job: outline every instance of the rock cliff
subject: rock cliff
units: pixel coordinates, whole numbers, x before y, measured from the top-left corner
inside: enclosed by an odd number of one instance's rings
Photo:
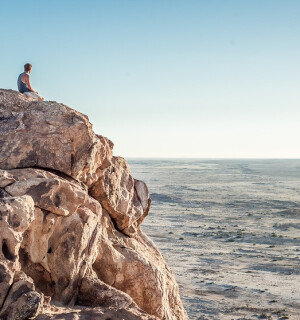
[[[54,102],[29,102],[23,95],[11,90],[0,90],[0,316],[0,320],[37,319],[41,320],[60,319],[141,319],[186,320],[187,316],[181,302],[175,278],[158,249],[139,227],[149,211],[151,202],[146,184],[132,177],[129,166],[123,158],[112,156],[113,142],[93,132],[91,124],[86,116],[62,104]]]

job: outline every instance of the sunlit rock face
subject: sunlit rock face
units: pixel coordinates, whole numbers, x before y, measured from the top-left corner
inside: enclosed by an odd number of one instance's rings
[[[110,161],[112,154],[112,143],[107,139],[94,133],[90,124],[86,116],[62,104],[54,102],[36,102],[28,101],[23,95],[10,90],[0,90],[0,143],[1,147],[0,160],[0,168],[5,169],[36,167],[46,168],[56,170],[88,185],[97,180],[97,172],[110,165]]]
[[[146,184],[132,177],[129,166],[123,158],[112,156],[112,142],[106,138],[95,134],[86,116],[62,104],[54,102],[34,102],[26,100],[23,95],[11,90],[0,90],[0,274],[0,319],[126,319],[131,320],[144,319],[185,320],[187,317],[181,302],[176,281],[160,252],[153,243],[139,228],[149,211],[151,202]]]
[[[102,173],[97,182],[93,184],[89,191],[90,191],[91,196],[98,200],[111,216],[118,229],[129,236],[135,234],[144,218],[147,215],[150,208],[150,202],[148,188],[144,182],[136,180],[132,177],[129,167],[125,159],[118,157],[113,157],[110,166],[102,171]]]

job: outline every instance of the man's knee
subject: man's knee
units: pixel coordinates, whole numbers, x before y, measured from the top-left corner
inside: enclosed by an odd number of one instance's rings
[[[34,92],[25,92],[24,95],[28,98],[33,100],[34,101],[44,101],[44,98],[40,96]]]

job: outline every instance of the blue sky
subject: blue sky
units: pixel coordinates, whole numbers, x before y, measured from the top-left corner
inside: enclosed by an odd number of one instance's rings
[[[31,76],[32,85],[47,99],[62,102],[89,116],[96,132],[110,138],[115,144],[115,154],[130,157],[267,158],[300,158],[299,138],[300,134],[299,82],[300,74],[300,1],[296,0],[150,0],[95,0],[11,1],[1,0],[0,13],[2,71],[0,81],[0,87],[16,89],[16,79],[27,61],[34,66]]]

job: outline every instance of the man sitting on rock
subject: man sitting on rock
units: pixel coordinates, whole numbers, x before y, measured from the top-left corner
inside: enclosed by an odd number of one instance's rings
[[[17,82],[19,92],[24,94],[24,95],[32,100],[37,100],[42,101],[45,99],[40,96],[39,96],[37,91],[33,89],[30,83],[30,79],[29,75],[32,69],[32,65],[30,63],[26,63],[24,66],[24,72],[19,75]]]

